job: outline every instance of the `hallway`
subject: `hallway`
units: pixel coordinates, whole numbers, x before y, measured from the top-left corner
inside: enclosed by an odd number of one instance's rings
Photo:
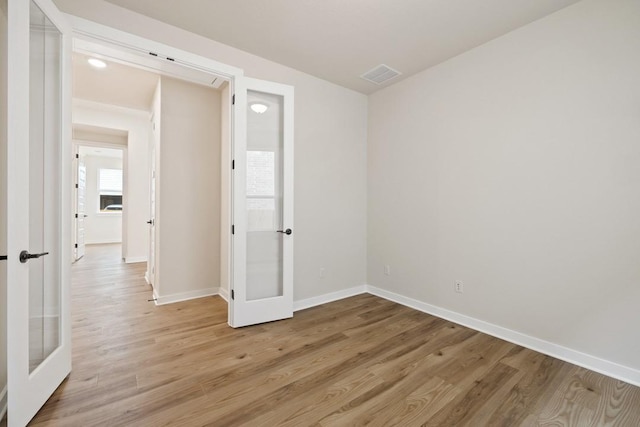
[[[159,348],[174,347],[180,338],[192,334],[194,329],[210,327],[213,322],[225,328],[227,313],[226,302],[218,297],[200,299],[182,303],[156,307],[152,300],[151,287],[144,281],[145,263],[126,264],[121,260],[121,244],[87,245],[85,256],[72,265],[72,309],[73,357],[71,374],[48,401],[29,425],[96,425],[118,417],[118,413],[134,412],[148,397],[147,393],[160,385],[154,379],[154,368],[150,360]],[[173,392],[181,393],[169,387],[160,387],[168,400],[174,400]]]

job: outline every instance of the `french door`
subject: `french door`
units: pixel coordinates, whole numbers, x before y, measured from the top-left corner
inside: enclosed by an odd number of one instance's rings
[[[293,317],[293,107],[293,87],[245,77],[236,77],[235,82],[233,168],[232,172],[233,192],[232,279],[229,309],[229,325],[238,327]]]
[[[25,426],[71,370],[71,333],[69,312],[69,269],[71,258],[71,200],[69,163],[72,158],[70,147],[70,39],[63,15],[56,9],[51,0],[8,0],[8,88],[7,213],[7,350],[8,372],[8,426]]]

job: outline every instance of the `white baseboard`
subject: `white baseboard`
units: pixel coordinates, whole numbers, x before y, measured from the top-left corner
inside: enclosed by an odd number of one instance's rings
[[[640,387],[640,370],[625,366],[525,334],[487,322],[392,292],[369,285],[361,285],[355,287],[297,301],[294,301],[294,311],[302,310],[364,293],[368,293],[429,314],[445,319],[481,332],[556,358],[631,384]],[[154,289],[154,297],[157,305],[160,305],[218,294],[228,302],[229,298],[228,290],[216,287],[160,297],[158,297]]]
[[[151,285],[149,278],[148,271],[145,271],[144,277],[145,281],[148,285]]]
[[[297,301],[294,301],[294,312],[319,305],[358,295],[366,292],[366,285],[361,285],[347,289],[326,294]]]
[[[411,298],[368,285],[364,286],[368,293],[453,322],[527,348],[582,367],[640,387],[640,370],[628,367],[596,357],[550,342],[474,318]]]
[[[7,403],[8,405],[7,396],[7,386],[6,384],[0,393],[0,421],[4,417],[7,411]]]
[[[147,262],[147,257],[145,256],[140,256],[136,257],[126,257],[125,259],[125,263],[129,264],[130,263],[136,263]]]
[[[201,289],[192,291],[173,294],[162,296],[158,296],[154,288],[153,294],[155,301],[155,305],[162,305],[204,297],[216,295],[219,293],[219,287],[211,287],[209,288]]]

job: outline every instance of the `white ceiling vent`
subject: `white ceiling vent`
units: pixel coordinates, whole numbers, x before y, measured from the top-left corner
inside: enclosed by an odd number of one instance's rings
[[[361,75],[360,77],[374,84],[379,85],[388,81],[402,74],[384,64],[380,64],[367,72]]]

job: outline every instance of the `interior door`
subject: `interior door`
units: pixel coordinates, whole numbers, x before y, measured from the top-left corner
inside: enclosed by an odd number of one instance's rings
[[[76,153],[77,164],[76,181],[76,213],[75,218],[76,226],[75,261],[83,257],[85,253],[85,227],[84,223],[87,216],[86,213],[85,201],[86,195],[86,168],[83,157]]]
[[[233,111],[234,117],[234,142],[233,151],[234,163],[232,180],[233,196],[232,274],[229,325],[238,327],[293,317],[293,105],[294,88],[290,86],[238,76],[234,81],[235,102]]]
[[[68,374],[71,367],[71,334],[69,310],[69,269],[71,258],[71,167],[64,167],[72,157],[70,146],[70,41],[63,17],[50,0],[8,0],[8,88],[7,219],[7,352],[8,374],[8,426],[25,426]]]
[[[155,224],[156,204],[156,175],[155,144],[153,144],[151,149],[150,176],[150,208],[149,219],[146,224],[149,224],[149,245],[147,267],[147,282],[153,286],[155,283],[155,250],[156,244],[155,240],[156,234]],[[154,123],[152,131],[153,133],[155,130],[155,123]]]

